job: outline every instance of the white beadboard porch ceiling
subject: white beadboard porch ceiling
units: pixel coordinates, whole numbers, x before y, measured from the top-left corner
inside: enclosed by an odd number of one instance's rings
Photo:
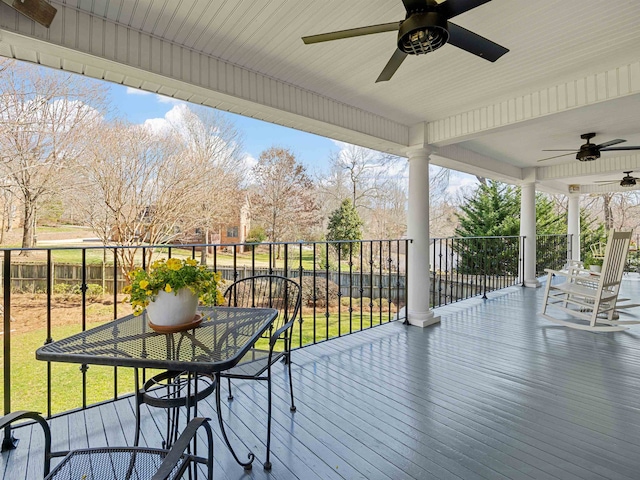
[[[545,148],[579,148],[581,133],[597,132],[596,143],[624,137],[629,145],[640,145],[640,1],[634,0],[493,0],[451,20],[506,47],[511,51],[493,64],[448,44],[427,56],[409,56],[389,82],[374,83],[396,46],[396,32],[391,32],[304,46],[301,36],[401,20],[406,13],[400,0],[50,0],[59,11],[48,31],[0,3],[0,55],[37,62],[171,95],[403,155],[406,147],[425,142],[440,149],[433,162],[513,182],[537,178],[548,191],[565,191],[569,183],[583,182],[585,192],[600,189],[588,185],[590,175],[612,179],[624,170],[640,170],[640,156],[634,152],[604,153],[599,161],[582,163],[569,156],[541,164],[535,161],[553,154],[540,151]]]

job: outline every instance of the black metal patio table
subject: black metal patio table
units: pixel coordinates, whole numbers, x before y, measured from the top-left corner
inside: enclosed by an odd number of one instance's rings
[[[231,453],[239,464],[249,469],[255,456],[249,451],[248,462],[240,461],[227,438],[220,408],[220,373],[235,366],[260,338],[277,316],[277,310],[268,308],[211,307],[200,310],[204,320],[195,328],[175,333],[158,333],[150,328],[145,314],[136,317],[131,315],[51,343],[37,349],[35,359],[48,361],[136,368],[135,376],[137,385],[137,368],[146,368],[189,372],[193,374],[213,374],[217,385],[215,391],[217,416],[223,438]],[[187,402],[187,416],[190,409]],[[197,403],[193,407],[197,410]]]

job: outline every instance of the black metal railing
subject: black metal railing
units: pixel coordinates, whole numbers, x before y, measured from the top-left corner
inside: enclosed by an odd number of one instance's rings
[[[538,235],[536,241],[536,276],[540,276],[545,275],[544,268],[559,270],[565,267],[568,259],[572,258],[572,252],[571,248],[572,240],[572,235],[561,234],[563,235]]]
[[[76,247],[19,249],[2,249],[0,256],[4,298],[2,386],[5,412],[18,409],[39,410],[50,416],[113,400],[130,393],[133,385],[132,369],[39,362],[35,360],[34,351],[42,345],[125,315],[131,311],[121,292],[126,283],[125,272],[132,267],[147,266],[154,259],[175,256],[195,258],[219,272],[227,284],[244,277],[262,274],[277,274],[296,279],[301,283],[303,302],[300,322],[295,329],[292,347],[299,348],[390,322],[397,318],[407,302],[406,278],[409,239],[342,242],[308,242],[255,244]],[[431,239],[431,298],[434,307],[479,295],[485,297],[491,291],[522,283],[523,247],[524,237],[461,237]],[[545,241],[539,248],[539,256],[548,248],[557,253],[556,243]],[[557,246],[562,243],[566,236],[557,236]]]
[[[431,302],[434,307],[442,306],[479,295],[485,298],[488,292],[522,283],[523,247],[524,237],[515,236],[507,237],[488,236],[484,237],[452,237],[431,239]]]
[[[42,362],[35,360],[34,352],[39,346],[131,313],[129,305],[123,302],[122,288],[126,285],[126,271],[133,267],[144,267],[157,258],[188,257],[204,261],[212,269],[220,273],[226,284],[245,277],[262,274],[276,274],[295,279],[301,283],[303,302],[300,321],[295,328],[292,346],[298,348],[393,321],[406,303],[407,239],[333,242],[307,242],[256,244],[75,247],[19,249],[2,249],[0,256],[4,298],[2,386],[5,412],[21,409],[44,411],[48,416],[84,408],[130,394],[133,386],[132,369]]]

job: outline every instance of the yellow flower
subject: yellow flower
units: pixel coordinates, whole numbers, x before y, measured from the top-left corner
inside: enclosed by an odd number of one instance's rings
[[[168,269],[171,270],[176,271],[181,269],[182,267],[182,261],[176,258],[171,258],[167,260],[166,264]]]
[[[185,261],[187,265],[192,266],[196,266],[198,262],[194,259],[190,258]]]
[[[152,295],[153,291],[151,290],[147,290],[145,291],[146,295]]]
[[[141,280],[139,284],[140,288],[142,289],[146,289],[148,287],[149,283],[147,280]]]
[[[170,284],[166,284],[164,291],[168,293],[172,291],[171,285]]]

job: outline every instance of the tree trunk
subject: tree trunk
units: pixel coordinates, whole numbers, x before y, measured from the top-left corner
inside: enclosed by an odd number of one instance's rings
[[[603,197],[603,205],[605,224],[605,228],[608,233],[613,227],[613,214],[611,204],[612,194],[603,194],[602,199]]]
[[[35,208],[32,202],[25,198],[24,211],[24,220],[23,229],[22,244],[22,248],[29,248],[33,247],[33,228],[34,226],[33,221],[35,212]],[[25,256],[29,256],[29,251],[24,250],[18,255]]]
[[[204,231],[204,242],[205,246],[201,248],[201,256],[200,263],[203,265],[207,265],[209,245],[209,237],[210,237],[208,228],[207,227]]]

